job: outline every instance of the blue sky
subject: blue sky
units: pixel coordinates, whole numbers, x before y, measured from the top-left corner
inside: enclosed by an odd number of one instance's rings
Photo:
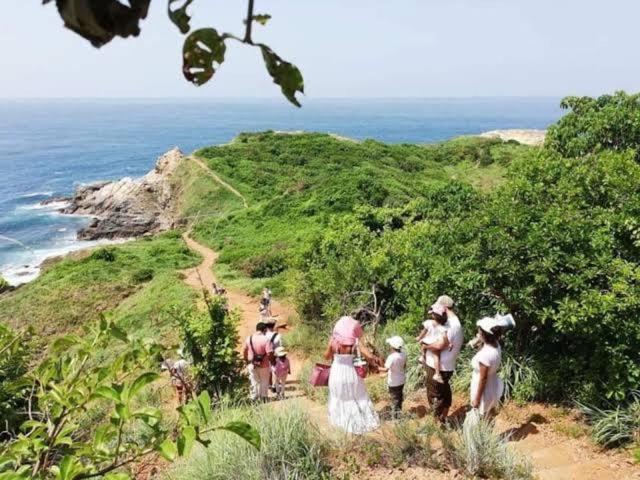
[[[569,94],[596,94],[621,89],[640,92],[640,30],[636,27],[640,12],[640,0],[323,0],[256,0],[257,11],[271,13],[274,19],[265,27],[256,26],[254,38],[270,45],[285,58],[299,65],[304,75],[308,98],[340,97],[562,96]],[[155,0],[139,39],[117,40],[99,50],[63,27],[53,4],[42,6],[39,0],[4,0],[0,24],[0,97],[277,97],[279,93],[266,74],[258,50],[231,44],[225,63],[210,83],[198,89],[184,81],[180,70],[182,37],[166,16],[166,0]],[[241,34],[245,5],[244,0],[195,0],[192,9],[194,27],[211,26]]]

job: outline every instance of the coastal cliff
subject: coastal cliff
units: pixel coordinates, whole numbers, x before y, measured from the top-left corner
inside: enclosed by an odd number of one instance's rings
[[[81,186],[77,189],[67,206],[60,210],[62,214],[93,216],[92,221],[78,232],[78,239],[83,240],[111,239],[136,237],[144,234],[160,232],[171,228],[174,223],[172,177],[177,168],[184,159],[184,155],[177,147],[158,158],[154,168],[144,176],[138,179],[124,178],[117,181],[99,182]]]

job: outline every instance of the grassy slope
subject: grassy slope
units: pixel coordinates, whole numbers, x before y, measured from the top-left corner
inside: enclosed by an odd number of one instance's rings
[[[480,189],[489,189],[502,182],[505,165],[516,155],[524,154],[529,148],[514,144],[478,138],[461,138],[434,145],[389,145],[373,141],[359,143],[336,139],[326,134],[277,134],[268,132],[259,134],[241,134],[232,144],[202,149],[196,153],[214,171],[243,194],[248,201],[250,208],[243,210],[238,202],[227,215],[200,219],[194,225],[194,237],[221,252],[217,272],[224,282],[257,291],[266,281],[279,294],[287,290],[286,269],[302,244],[312,238],[333,215],[350,212],[359,205],[398,206],[418,197],[432,185],[455,180],[469,183]],[[188,202],[182,208],[189,213],[197,209]]]
[[[0,297],[0,321],[16,328],[29,325],[44,339],[51,335],[67,332],[95,319],[103,312],[110,314],[117,321],[141,334],[155,332],[154,325],[167,305],[193,301],[193,293],[179,278],[177,270],[197,264],[199,260],[184,244],[180,236],[172,232],[153,238],[148,238],[109,248],[115,255],[114,261],[98,260],[94,254],[78,260],[70,258],[62,260],[50,267],[35,281]],[[142,272],[147,276],[152,272],[153,278],[143,281],[139,277]]]

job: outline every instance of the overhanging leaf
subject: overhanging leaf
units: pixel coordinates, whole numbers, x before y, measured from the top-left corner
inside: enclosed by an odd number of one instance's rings
[[[272,18],[270,14],[254,14],[252,17],[253,21],[254,21],[262,25],[266,25],[268,21]],[[244,22],[246,25],[246,20]]]
[[[279,85],[283,94],[290,102],[299,107],[301,106],[295,95],[297,92],[304,93],[304,83],[302,75],[298,68],[294,65],[282,59],[269,47],[265,45],[260,45],[266,68],[275,83]]]
[[[176,458],[177,454],[177,448],[175,444],[169,439],[165,439],[157,448],[157,450],[160,454],[164,458],[170,461],[172,461]]]
[[[171,20],[179,29],[181,33],[185,34],[189,32],[190,28],[190,24],[189,24],[191,17],[186,13],[187,8],[194,0],[168,0],[168,15]],[[184,1],[184,4],[180,7],[172,11],[172,4],[179,1]]]
[[[157,373],[153,372],[147,372],[142,374],[138,377],[136,379],[133,383],[130,388],[129,394],[129,398],[133,398],[143,387],[155,381],[161,377]]]
[[[177,440],[177,448],[179,456],[184,456],[188,455],[191,449],[196,438],[196,430],[192,426],[188,426],[182,429],[182,433]]]
[[[225,40],[214,28],[204,28],[192,32],[186,39],[183,46],[183,74],[186,79],[198,86],[202,85],[212,78],[217,68],[224,60],[226,49]]]
[[[261,446],[261,438],[259,433],[254,427],[247,423],[238,421],[234,421],[227,424],[216,429],[221,430],[225,430],[234,433],[242,438],[254,447],[259,450]]]

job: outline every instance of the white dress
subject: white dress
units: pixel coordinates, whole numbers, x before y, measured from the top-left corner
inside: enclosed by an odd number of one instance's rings
[[[504,388],[503,382],[497,375],[501,362],[501,350],[499,346],[497,348],[485,343],[482,348],[476,353],[471,362],[472,368],[471,388],[470,389],[472,402],[474,400],[479,386],[480,376],[480,363],[488,367],[486,386],[482,396],[478,410],[483,415],[489,412],[499,404]]]
[[[348,354],[334,354],[328,383],[329,393],[328,407],[330,423],[350,433],[357,434],[363,434],[376,429],[379,425],[379,420],[365,387],[364,379],[358,376],[354,367],[354,355]]]

